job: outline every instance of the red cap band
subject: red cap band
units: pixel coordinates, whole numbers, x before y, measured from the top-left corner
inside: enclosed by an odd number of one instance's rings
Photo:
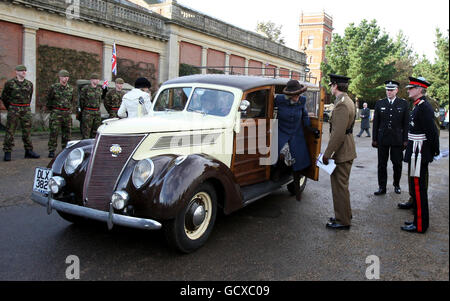
[[[420,86],[426,88],[428,88],[428,86],[424,84],[419,82],[412,81],[408,84],[413,85]]]

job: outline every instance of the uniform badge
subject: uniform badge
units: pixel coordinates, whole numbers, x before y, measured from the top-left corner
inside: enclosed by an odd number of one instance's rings
[[[118,155],[122,152],[122,148],[117,144],[113,144],[110,148],[110,152],[112,153],[112,157],[118,157]]]

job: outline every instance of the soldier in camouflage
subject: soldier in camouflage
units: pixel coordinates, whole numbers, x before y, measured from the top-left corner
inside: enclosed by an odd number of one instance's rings
[[[50,115],[49,124],[50,132],[48,145],[49,153],[48,158],[54,158],[57,147],[57,140],[59,132],[61,131],[61,145],[63,150],[71,138],[72,118],[72,112],[74,105],[74,98],[73,87],[68,84],[69,78],[69,72],[66,70],[62,70],[58,73],[59,79],[59,83],[56,83],[51,86],[48,92],[47,101],[47,109],[51,112]]]
[[[115,90],[112,90],[107,93],[104,101],[104,105],[109,115],[109,118],[116,118],[118,117],[117,113],[119,109],[122,102],[122,98],[126,93],[122,90],[124,82],[122,78],[117,78],[115,81]]]
[[[19,123],[22,129],[22,138],[25,150],[25,158],[39,158],[40,156],[33,151],[33,146],[31,140],[31,135],[32,117],[30,105],[33,92],[33,84],[25,78],[27,70],[24,65],[19,65],[15,68],[16,72],[16,77],[7,81],[2,92],[2,99],[8,111],[7,116],[6,132],[3,149],[4,151],[4,161],[11,161],[11,154],[14,144],[14,135],[16,128]]]
[[[98,128],[101,124],[101,116],[100,109],[102,96],[103,92],[101,87],[98,85],[100,78],[98,74],[92,73],[90,80],[90,85],[86,86],[81,89],[80,96],[81,122],[82,126],[81,127],[82,138],[84,139],[95,138]]]

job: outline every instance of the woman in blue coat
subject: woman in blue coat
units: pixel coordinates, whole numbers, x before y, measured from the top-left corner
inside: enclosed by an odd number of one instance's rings
[[[305,106],[306,102],[306,97],[300,95],[308,89],[296,80],[289,80],[282,94],[277,95],[275,99],[275,105],[278,109],[278,155],[286,143],[288,143],[291,155],[296,160],[292,166],[294,181],[294,188],[296,200],[301,201],[301,194],[299,182],[301,177],[302,171],[311,165],[311,161],[304,134],[304,128],[314,132],[315,136],[319,135],[319,131],[311,127],[311,123]],[[280,161],[277,166],[283,163]]]

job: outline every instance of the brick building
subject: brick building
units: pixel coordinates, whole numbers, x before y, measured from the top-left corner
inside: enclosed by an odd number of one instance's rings
[[[111,60],[113,44],[117,45],[118,71],[117,76],[132,84],[137,77],[144,76],[150,79],[154,88],[162,82],[180,75],[180,66],[186,65],[198,68],[200,73],[216,72],[215,66],[229,66],[219,72],[228,73],[236,73],[252,75],[280,76],[301,79],[305,78],[306,57],[304,53],[273,42],[256,33],[244,30],[194,10],[181,6],[174,0],[170,0],[150,5],[143,1],[107,0],[79,1],[80,7],[75,7],[66,1],[42,0],[0,0],[0,93],[6,80],[14,76],[14,67],[18,64],[25,64],[28,69],[27,78],[33,82],[35,89],[31,106],[33,114],[39,112],[49,86],[57,80],[58,69],[67,69],[71,74],[71,84],[77,79],[88,77],[91,72],[97,72],[102,75],[102,79],[111,81],[115,79],[111,72]]]
[[[307,57],[307,63],[309,67],[311,77],[317,79],[316,81],[317,85],[322,77],[320,69],[320,64],[325,58],[326,45],[331,43],[333,27],[333,21],[332,17],[324,12],[305,14],[302,11],[299,24],[300,29],[299,38],[299,47],[300,51],[305,52]]]

